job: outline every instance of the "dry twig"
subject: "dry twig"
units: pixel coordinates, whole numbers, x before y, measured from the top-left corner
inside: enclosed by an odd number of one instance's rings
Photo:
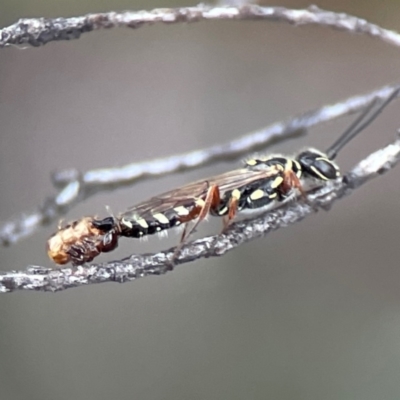
[[[257,238],[266,236],[270,232],[287,226],[301,220],[321,208],[327,210],[337,200],[348,194],[369,180],[393,168],[400,161],[400,138],[396,141],[382,149],[375,152],[362,161],[349,173],[342,179],[328,183],[313,193],[309,195],[310,204],[299,201],[272,211],[258,218],[233,224],[227,233],[203,238],[189,243],[183,246],[181,253],[175,264],[187,263],[202,258],[220,256],[242,244]],[[151,275],[159,275],[168,271],[167,265],[174,255],[174,247],[154,254],[133,255],[125,259],[101,264],[56,270],[52,270],[34,266],[29,267],[26,272],[10,272],[0,275],[0,292],[10,292],[18,290],[58,291],[88,284],[108,282],[125,282]]]
[[[39,46],[44,45],[52,41],[77,39],[84,33],[96,30],[121,27],[136,28],[146,25],[152,25],[158,23],[172,24],[173,23],[194,22],[212,20],[257,20],[285,22],[296,25],[302,25],[311,24],[329,27],[353,33],[362,33],[376,38],[395,46],[400,47],[400,35],[396,32],[384,29],[363,19],[346,14],[322,10],[315,6],[311,6],[307,9],[290,9],[282,7],[264,7],[252,4],[247,4],[236,7],[230,6],[214,7],[201,4],[194,7],[186,7],[171,9],[166,8],[149,11],[138,11],[112,12],[93,14],[79,17],[50,19],[42,18],[25,18],[8,27],[0,29],[0,47],[12,45],[24,45]]]

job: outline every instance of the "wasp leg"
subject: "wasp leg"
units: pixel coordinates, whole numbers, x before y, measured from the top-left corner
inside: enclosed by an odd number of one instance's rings
[[[297,175],[296,175],[294,171],[290,170],[291,171],[286,171],[284,174],[284,180],[282,184],[280,185],[278,190],[283,197],[290,195],[293,189],[297,189],[300,193],[302,197],[306,198],[306,194],[304,190],[301,182]]]
[[[201,201],[201,206],[196,207],[191,214],[192,218],[197,218],[196,222],[192,226],[189,230],[188,227],[188,223],[186,224],[182,233],[180,241],[175,250],[170,264],[169,269],[173,268],[174,262],[177,258],[183,246],[187,240],[201,222],[206,218],[209,213],[211,208],[215,207],[219,204],[220,200],[220,194],[219,189],[217,185],[211,185],[208,189],[205,199]]]
[[[236,215],[238,210],[239,202],[239,198],[233,195],[232,196],[229,200],[228,207],[228,213],[223,218],[223,228],[221,232],[222,233],[226,232],[226,231],[232,222]]]
[[[285,181],[283,185],[282,184],[283,189],[283,193],[286,195],[291,190],[285,188],[294,188],[298,190],[303,201],[312,208],[313,208],[314,211],[318,211],[318,208],[310,202],[310,201],[307,194],[304,190],[304,189],[300,180],[297,176],[293,171],[292,171],[285,173]]]
[[[186,223],[184,226],[184,228],[181,235],[179,243],[183,243],[185,240],[187,236],[187,234],[189,223]]]
[[[293,171],[291,174],[292,175],[291,180],[294,188],[295,187],[300,193],[300,195],[304,202],[312,208],[313,208],[314,211],[317,211],[319,209],[314,205],[312,204],[308,197],[307,193],[305,192],[300,180]]]
[[[77,266],[82,264],[87,261],[91,261],[92,260],[87,260],[87,257],[85,257],[85,253],[87,253],[87,249],[82,245],[71,245],[67,252],[66,252],[70,257],[71,262],[73,266]]]
[[[192,227],[182,239],[183,242],[187,240],[190,235],[195,231],[198,226],[207,216],[210,212],[211,208],[217,206],[220,201],[220,194],[219,189],[217,185],[211,185],[208,190],[206,197],[199,213],[196,221]]]
[[[70,256],[72,264],[75,266],[84,264],[84,263],[92,261],[99,253],[94,242],[90,238],[86,238],[79,244],[75,244],[71,245],[67,252]]]

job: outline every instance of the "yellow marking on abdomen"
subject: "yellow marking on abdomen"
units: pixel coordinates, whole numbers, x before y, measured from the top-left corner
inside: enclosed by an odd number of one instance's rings
[[[133,228],[132,222],[124,218],[122,218],[121,222],[123,222],[121,223],[129,228]]]
[[[175,208],[174,207],[174,211],[180,216],[185,216],[189,214],[189,210],[185,207],[184,206],[180,206]]]
[[[145,219],[141,218],[135,221],[140,227],[141,227],[145,229],[148,229],[149,226]]]
[[[156,213],[158,214],[154,214],[153,217],[155,219],[162,224],[169,224],[169,221],[167,217],[161,213]]]
[[[196,199],[195,202],[195,204],[199,206],[200,207],[204,207],[205,205],[205,201],[202,199]]]

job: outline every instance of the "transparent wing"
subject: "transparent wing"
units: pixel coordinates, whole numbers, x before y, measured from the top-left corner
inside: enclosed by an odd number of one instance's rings
[[[182,206],[189,207],[193,205],[195,200],[204,199],[207,193],[208,188],[213,185],[217,185],[219,189],[221,197],[227,192],[237,188],[247,185],[256,181],[268,178],[282,171],[275,166],[271,166],[261,170],[253,170],[245,168],[234,170],[218,175],[193,182],[175,189],[171,190],[142,202],[128,209],[126,212],[122,213],[120,217],[129,217],[133,215],[137,217],[145,217],[149,214],[163,213],[173,208]]]

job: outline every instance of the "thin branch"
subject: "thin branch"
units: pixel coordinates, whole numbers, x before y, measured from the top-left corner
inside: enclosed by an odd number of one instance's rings
[[[137,183],[145,179],[160,177],[169,174],[193,169],[205,166],[218,161],[225,161],[245,156],[252,151],[259,150],[274,142],[278,142],[302,133],[314,126],[361,110],[368,106],[374,98],[387,99],[400,85],[398,84],[381,88],[364,95],[356,96],[335,104],[322,107],[295,117],[285,122],[279,122],[226,143],[212,146],[204,149],[160,159],[144,162],[129,164],[119,168],[97,169],[88,171],[82,174],[75,170],[62,171],[54,177],[55,184],[60,188],[55,196],[47,198],[39,208],[32,213],[24,213],[7,222],[0,226],[0,244],[7,245],[14,243],[27,236],[32,234],[42,226],[48,225],[61,217],[79,203],[102,191],[111,190]]]
[[[320,209],[328,210],[335,201],[351,193],[357,188],[371,179],[380,175],[394,167],[400,161],[400,138],[382,149],[375,152],[362,161],[349,173],[343,178],[326,184],[309,195],[309,205],[300,200],[272,211],[258,218],[233,224],[227,233],[203,238],[189,243],[183,246],[179,258],[175,261],[175,265],[187,263],[199,259],[220,256],[254,239],[265,236],[272,231],[285,227],[299,221]],[[26,272],[10,272],[0,275],[0,292],[10,292],[18,290],[58,291],[89,284],[108,282],[125,282],[151,275],[160,275],[165,273],[169,270],[168,266],[174,254],[175,249],[171,248],[154,254],[133,255],[122,260],[105,263],[59,270],[53,270],[35,266],[28,267]]]
[[[236,7],[231,6],[213,7],[202,4],[195,7],[187,7],[170,9],[166,8],[149,11],[138,11],[112,12],[93,14],[79,17],[50,19],[42,18],[21,19],[14,24],[0,30],[0,47],[12,45],[24,45],[39,46],[44,45],[52,41],[77,39],[84,33],[96,30],[121,27],[136,28],[146,25],[152,25],[158,23],[170,24],[177,23],[184,23],[213,20],[258,20],[286,22],[295,25],[304,25],[311,24],[329,27],[353,33],[365,34],[379,39],[394,46],[400,47],[400,35],[396,32],[384,29],[363,19],[343,13],[337,13],[320,9],[314,5],[306,9],[290,9],[282,7],[264,7],[252,4],[247,4]]]

